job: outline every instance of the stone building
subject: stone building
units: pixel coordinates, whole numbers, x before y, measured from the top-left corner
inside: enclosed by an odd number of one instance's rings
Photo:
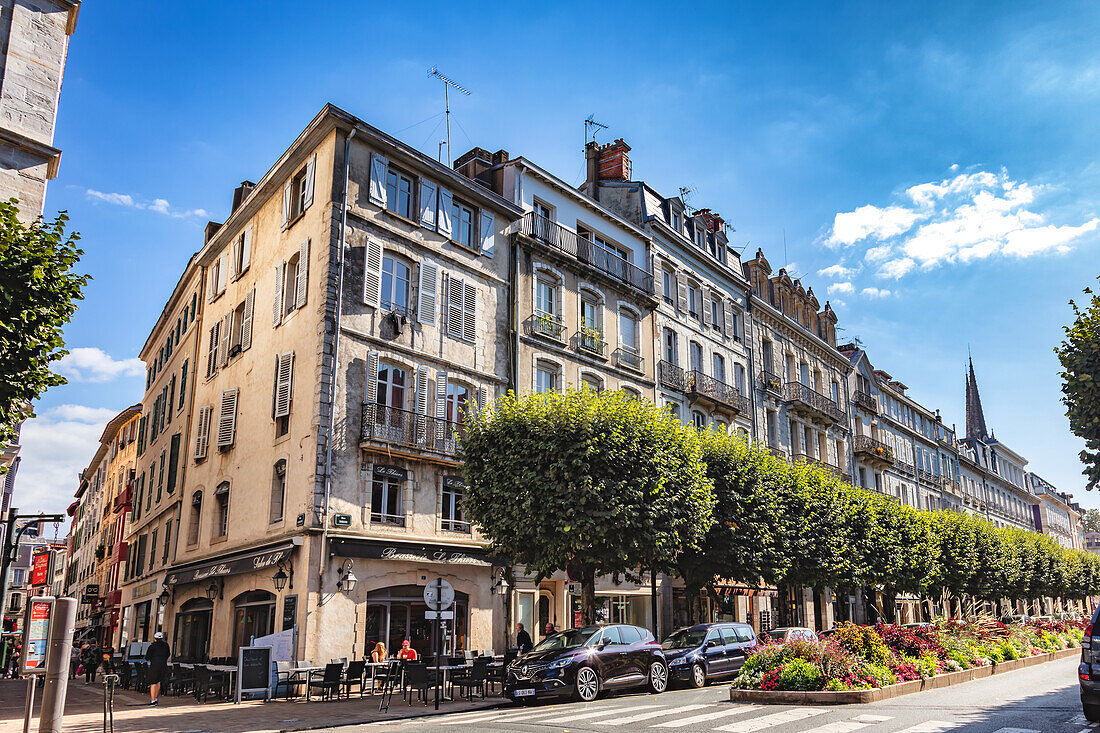
[[[1035,530],[1049,535],[1065,547],[1073,549],[1086,549],[1082,520],[1083,513],[1080,506],[1074,501],[1072,495],[1057,490],[1054,486],[1034,472],[1027,472],[1027,482],[1031,491],[1039,501],[1034,513]]]

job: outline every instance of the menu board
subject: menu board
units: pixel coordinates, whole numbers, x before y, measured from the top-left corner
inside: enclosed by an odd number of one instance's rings
[[[272,652],[271,647],[265,646],[263,647],[241,647],[239,651],[237,680],[238,679],[237,700],[239,703],[245,693],[264,693],[265,698],[269,695]]]
[[[30,599],[27,608],[27,615],[24,632],[22,662],[22,674],[44,674],[45,671],[49,631],[54,599],[50,597],[37,597]]]

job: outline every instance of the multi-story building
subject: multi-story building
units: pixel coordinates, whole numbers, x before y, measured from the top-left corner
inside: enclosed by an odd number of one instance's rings
[[[32,221],[43,212],[46,183],[57,175],[62,151],[53,146],[54,129],[68,47],[69,38],[75,31],[80,4],[79,0],[7,0],[0,5],[0,36],[3,40],[0,53],[0,200],[19,199],[20,217],[24,222]]]
[[[1092,553],[1100,554],[1100,532],[1086,531],[1084,533],[1084,549]]]
[[[1027,472],[1026,477],[1031,492],[1038,500],[1033,517],[1035,530],[1049,535],[1065,547],[1073,549],[1085,549],[1084,538],[1081,523],[1082,513],[1079,505],[1074,502],[1072,495],[1058,491],[1054,486],[1034,472]]]
[[[148,369],[136,443],[135,476],[131,486],[116,501],[119,512],[130,511],[125,533],[116,536],[115,554],[123,560],[121,586],[117,602],[121,612],[115,641],[120,649],[131,642],[149,642],[156,631],[164,629],[164,607],[169,596],[164,587],[165,570],[173,560],[180,523],[180,508],[188,499],[185,494],[187,440],[191,432],[193,395],[197,381],[201,315],[205,304],[205,271],[192,256],[138,354]]]
[[[38,534],[42,527],[32,528],[22,533],[18,550],[9,571],[10,575],[4,597],[4,619],[12,630],[23,631],[23,616],[27,599],[43,592],[43,588],[32,588],[30,584],[33,556],[39,549],[49,547],[51,542]],[[16,533],[24,524],[34,524],[30,521],[23,521],[16,525]]]

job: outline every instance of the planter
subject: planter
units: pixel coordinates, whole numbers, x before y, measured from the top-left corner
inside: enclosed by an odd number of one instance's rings
[[[930,678],[910,681],[873,689],[842,691],[773,691],[742,689],[730,689],[730,701],[763,704],[830,705],[864,704],[928,690],[946,687],[1047,662],[1068,658],[1080,654],[1080,647],[1072,647],[1057,652],[1047,653],[939,675]]]

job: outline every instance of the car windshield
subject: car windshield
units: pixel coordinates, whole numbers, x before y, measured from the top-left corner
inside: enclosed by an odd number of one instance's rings
[[[700,630],[682,629],[675,632],[665,639],[662,645],[662,649],[686,649],[695,648],[701,645],[706,635],[706,630]]]
[[[570,649],[577,648],[585,644],[594,634],[598,633],[599,629],[572,629],[554,634],[544,639],[534,647],[534,651],[542,651],[560,649]]]

